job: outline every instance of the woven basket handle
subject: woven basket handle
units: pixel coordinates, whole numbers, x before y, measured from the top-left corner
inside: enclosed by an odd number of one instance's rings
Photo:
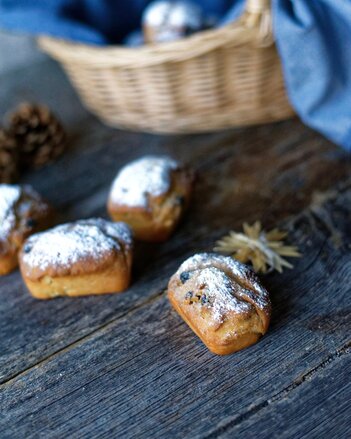
[[[271,4],[270,0],[246,0],[245,10],[248,12],[257,14],[262,13],[266,11],[271,9]]]
[[[257,42],[259,46],[269,46],[274,43],[274,39],[272,25],[271,0],[246,0],[245,11],[243,18],[243,22],[250,28],[255,28],[257,33]]]

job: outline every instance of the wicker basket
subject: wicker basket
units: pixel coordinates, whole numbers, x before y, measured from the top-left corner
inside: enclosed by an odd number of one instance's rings
[[[174,42],[154,45],[146,45],[139,48],[115,47],[100,47],[78,44],[46,37],[42,37],[39,41],[41,48],[62,63],[72,82],[76,87],[85,105],[103,121],[112,126],[144,131],[169,133],[213,131],[236,126],[262,123],[285,119],[293,115],[293,111],[287,99],[279,59],[273,40],[270,0],[248,0],[245,11],[238,21],[222,28],[198,33],[191,37]]]

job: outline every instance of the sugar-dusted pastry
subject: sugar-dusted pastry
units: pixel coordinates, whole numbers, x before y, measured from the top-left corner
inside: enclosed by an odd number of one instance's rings
[[[223,355],[229,354],[254,344],[267,331],[270,319],[271,307],[268,293],[260,284],[258,279],[251,269],[227,256],[210,253],[201,253],[193,256],[186,260],[171,278],[168,287],[168,297],[174,308],[211,351],[216,354]]]
[[[17,267],[18,263],[18,252],[26,238],[32,234],[50,226],[53,218],[53,211],[37,192],[27,185],[22,186],[5,184],[0,184],[0,275],[7,274]]]
[[[128,164],[118,173],[112,185],[108,202],[108,211],[113,220],[125,222],[131,226],[137,239],[148,241],[163,241],[169,237],[177,225],[183,213],[189,202],[193,183],[193,173],[174,160],[166,156],[146,156]]]
[[[61,225],[47,231],[33,235],[26,241],[19,255],[20,267],[24,281],[33,296],[40,299],[47,299],[59,296],[78,296],[117,292],[121,292],[129,286],[131,273],[132,257],[132,234],[129,227],[123,223],[113,223],[100,219],[89,219]]]
[[[157,0],[150,3],[145,10],[142,17],[142,23],[144,38],[147,43],[162,43],[181,39],[205,28],[206,24],[205,18],[201,6],[190,0]]]

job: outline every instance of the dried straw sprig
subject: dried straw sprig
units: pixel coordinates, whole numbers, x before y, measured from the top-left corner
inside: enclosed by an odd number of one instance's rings
[[[286,260],[283,256],[288,257],[302,257],[297,248],[298,247],[285,245],[283,240],[287,237],[287,232],[281,231],[276,228],[268,232],[263,231],[261,224],[258,220],[252,225],[245,223],[243,225],[243,233],[237,233],[232,231],[217,242],[214,250],[222,253],[231,255],[234,258],[244,263],[251,262],[254,270],[257,272],[265,273],[274,269],[281,273],[284,268],[293,268],[293,265]]]

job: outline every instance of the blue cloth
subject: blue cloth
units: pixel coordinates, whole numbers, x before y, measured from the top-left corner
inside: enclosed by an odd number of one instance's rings
[[[290,101],[302,120],[308,125],[324,134],[329,139],[351,151],[351,0],[274,0],[273,6],[274,14],[275,33],[278,49],[283,62],[284,75]]]
[[[141,15],[146,6],[152,0],[0,0],[0,27],[13,30],[29,32],[36,35],[44,34],[98,45],[121,42],[127,34],[141,27]],[[234,0],[192,0],[201,5],[208,16],[222,17],[232,5]]]
[[[285,80],[290,101],[303,121],[349,151],[351,150],[351,0],[272,0],[275,38],[282,61]],[[0,0],[0,28],[28,32],[36,35],[45,34],[88,43],[101,45],[120,42],[132,31],[140,28],[140,17],[149,0]],[[219,25],[225,24],[240,16],[245,0],[195,0],[202,5],[207,15],[221,17]]]

